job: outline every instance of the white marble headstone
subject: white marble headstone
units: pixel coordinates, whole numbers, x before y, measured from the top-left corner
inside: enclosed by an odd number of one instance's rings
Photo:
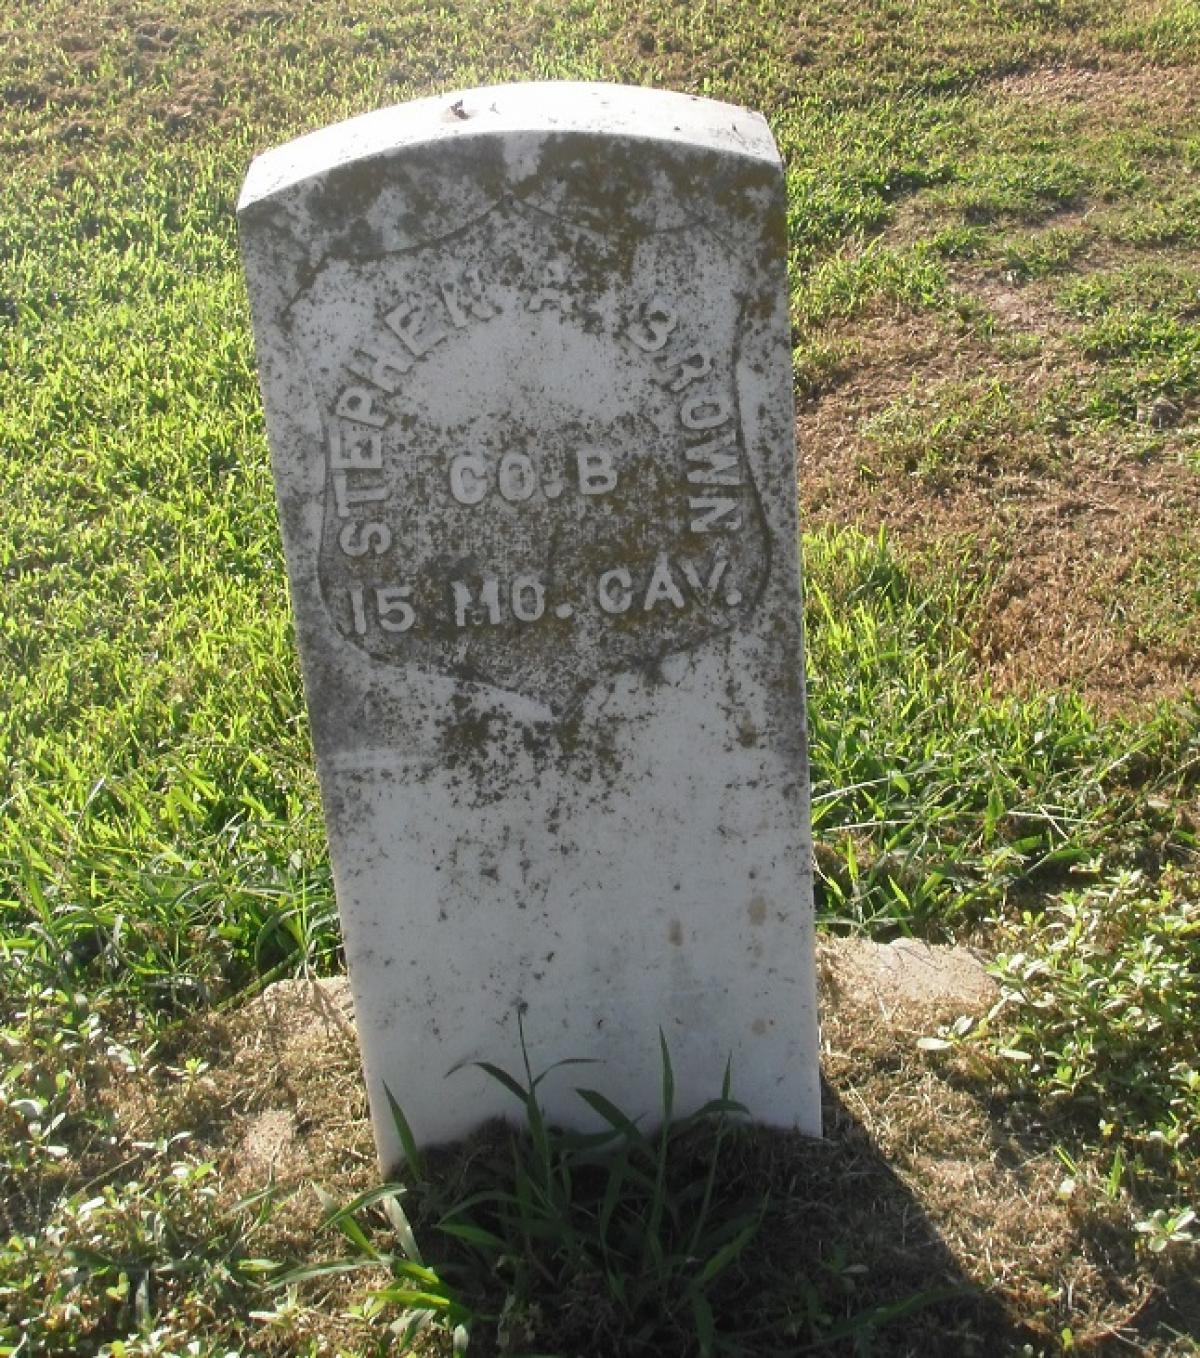
[[[573,1085],[592,1085],[651,1126],[660,1102],[660,1027],[672,1053],[681,1110],[717,1095],[730,1057],[734,1092],[760,1121],[820,1132],[783,180],[778,153],[762,117],[740,108],[672,93],[597,84],[527,84],[475,90],[393,107],[310,135],[256,159],[239,204],[243,245],[292,594],[351,980],[381,1160],[390,1169],[399,1153],[384,1087],[395,1095],[422,1143],[460,1136],[491,1116],[520,1114],[510,1095],[468,1063],[483,1059],[520,1070],[519,1011],[534,1071],[565,1057],[590,1057],[601,1064],[557,1072],[543,1087],[547,1115],[565,1125],[593,1125]]]

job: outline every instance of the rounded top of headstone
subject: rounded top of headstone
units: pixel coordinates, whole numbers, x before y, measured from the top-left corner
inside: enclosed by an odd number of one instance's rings
[[[529,134],[586,133],[677,144],[777,164],[780,156],[763,116],[740,106],[671,91],[601,83],[575,82],[528,82],[451,92],[375,111],[314,132],[258,155],[249,169],[238,206],[239,211],[278,194],[315,175],[405,147],[477,137]]]

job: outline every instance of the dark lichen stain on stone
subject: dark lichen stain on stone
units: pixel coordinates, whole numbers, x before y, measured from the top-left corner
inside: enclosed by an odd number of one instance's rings
[[[766,922],[768,911],[767,901],[761,896],[755,896],[748,905],[747,912],[751,925],[760,926]]]
[[[737,737],[738,743],[744,748],[754,748],[759,744],[760,733],[754,724],[749,718],[745,718],[739,726]]]
[[[518,719],[501,704],[488,701],[485,689],[455,694],[447,711],[436,718],[439,764],[449,772],[452,786],[465,805],[483,806],[503,799],[532,779],[539,781],[552,770],[580,792],[593,788],[592,802],[605,802],[618,784],[622,768],[618,738],[610,722],[594,716],[586,720],[580,712],[559,722]],[[557,803],[547,816],[546,827],[552,835],[559,831],[562,809]]]
[[[499,718],[499,713],[481,710],[467,694],[453,694],[449,713],[438,721],[440,751],[445,765],[448,769],[473,768],[493,756],[494,742],[490,739],[492,728]]]
[[[668,939],[671,944],[675,946],[682,946],[684,939],[683,929],[680,921],[676,919],[670,922],[668,930]]]

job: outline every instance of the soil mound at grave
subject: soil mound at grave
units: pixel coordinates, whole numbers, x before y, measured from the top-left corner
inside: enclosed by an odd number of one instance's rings
[[[275,983],[231,1016],[229,1061],[212,1073],[233,1116],[220,1137],[232,1177],[246,1186],[269,1173],[282,1185],[330,1176],[340,1179],[352,1161],[372,1168],[366,1106],[361,1089],[352,1000],[346,977],[315,980],[292,980]],[[821,938],[818,947],[818,975],[827,1049],[841,1035],[856,1032],[855,1046],[863,1040],[911,1046],[911,1040],[964,1013],[983,1014],[998,994],[980,959],[965,947],[936,946],[908,938],[884,944],[861,939]]]
[[[1054,1307],[1024,1290],[1032,1277],[1052,1294],[1069,1287],[1087,1333],[1102,1335],[1139,1303],[1131,1291],[1104,1271],[1105,1241],[1094,1236],[1063,1190],[1063,1168],[1048,1130],[1021,1110],[969,1052],[922,1050],[921,1037],[936,1035],[962,1015],[984,1016],[999,996],[980,956],[965,947],[936,947],[908,938],[885,944],[858,939],[823,937],[818,942],[824,1120],[823,1141],[762,1128],[739,1140],[731,1171],[778,1186],[778,1209],[786,1220],[774,1247],[797,1277],[816,1267],[812,1250],[849,1247],[875,1295],[886,1300],[917,1293],[939,1278],[978,1302],[953,1302],[945,1314],[938,1306],[891,1329],[879,1353],[908,1353],[916,1335],[929,1352],[945,1352],[946,1324],[962,1324],[963,1352],[985,1352],[990,1324],[1004,1324],[1016,1336],[1047,1333]],[[259,1245],[267,1257],[309,1260],[346,1252],[322,1222],[329,1203],[344,1204],[378,1184],[378,1173],[359,1061],[348,981],[344,978],[279,982],[211,1024],[208,1067],[183,1104],[147,1090],[136,1121],[192,1126],[195,1149],[216,1164],[222,1195],[231,1203],[271,1182],[281,1204]],[[320,1306],[326,1321],[349,1339],[363,1322],[346,1319],[371,1286],[361,1273],[333,1281]],[[491,1125],[461,1147],[463,1161],[496,1151],[497,1128]]]

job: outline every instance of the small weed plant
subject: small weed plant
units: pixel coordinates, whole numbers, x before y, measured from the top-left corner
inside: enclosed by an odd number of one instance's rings
[[[999,953],[992,970],[1002,986],[1005,1027],[1002,1049],[1018,1081],[1034,1092],[1047,1108],[1061,1108],[1113,1146],[1126,1163],[1125,1179],[1137,1197],[1185,1194],[1191,1201],[1159,1206],[1138,1222],[1138,1231],[1153,1250],[1191,1239],[1187,1229],[1200,1196],[1195,1150],[1200,1134],[1200,1065],[1196,1050],[1196,1016],[1200,1011],[1200,900],[1172,875],[1152,889],[1135,870],[1107,884],[1065,894],[1045,911],[1006,931],[1016,950]]]
[[[1074,1110],[1090,1110],[1099,1128],[1121,1129],[1167,1146],[1180,1146],[1200,1135],[1200,1070],[1195,1043],[1195,1019],[1200,1010],[1200,900],[1176,893],[1170,879],[1151,889],[1137,871],[1121,874],[1111,883],[1064,894],[1050,908],[1005,931],[1018,950],[1000,952],[992,968],[1001,985],[1011,1028],[1006,1045],[1051,1101],[1069,1101]]]
[[[1069,1173],[1064,1194],[1079,1190],[1078,1147],[1100,1150],[1109,1168],[1101,1188],[1110,1200],[1127,1190],[1135,1235],[1151,1253],[1196,1243],[1191,1227],[1200,1201],[1200,1182],[1195,1151],[1200,1134],[1200,1069],[1196,1049],[1196,1016],[1200,1011],[1200,903],[1193,886],[1171,872],[1152,888],[1138,871],[1128,871],[1105,883],[1062,894],[1046,909],[1001,926],[1002,949],[989,969],[1001,985],[1001,997],[986,1022],[972,1028],[966,1021],[922,1045],[937,1051],[967,1038],[968,1049],[984,1054],[1017,1093],[1036,1107],[1062,1142],[1058,1152]]]

